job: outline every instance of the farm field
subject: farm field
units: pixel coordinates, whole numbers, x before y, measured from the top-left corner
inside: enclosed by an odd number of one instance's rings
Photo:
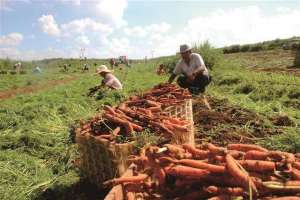
[[[8,97],[0,99],[0,174],[1,178],[0,187],[0,199],[101,199],[107,191],[98,191],[88,184],[80,182],[80,174],[74,162],[78,156],[77,146],[74,142],[72,132],[81,119],[86,119],[93,116],[102,109],[102,105],[114,105],[159,83],[167,81],[168,76],[157,76],[154,69],[163,59],[158,58],[145,64],[133,64],[131,68],[126,68],[122,71],[116,70],[116,74],[124,84],[123,92],[109,91],[103,91],[92,98],[86,95],[89,89],[100,82],[99,77],[93,75],[95,66],[87,73],[73,72],[59,73],[58,68],[48,69],[41,75],[1,75],[0,88],[0,94],[21,88],[35,86],[36,90],[25,92],[20,91]],[[239,53],[227,55],[212,69],[213,81],[207,89],[207,97],[212,110],[203,105],[202,97],[195,97],[193,101],[194,117],[197,142],[210,142],[224,146],[231,142],[249,143],[258,144],[269,149],[287,151],[294,153],[300,152],[300,132],[299,128],[300,120],[300,77],[293,73],[279,73],[270,71],[266,72],[257,68],[268,68],[276,67],[285,68],[291,65],[291,58],[288,51],[275,50],[271,52],[262,51],[255,53]],[[52,80],[63,81],[58,84],[53,84]],[[279,54],[280,59],[274,59]]]

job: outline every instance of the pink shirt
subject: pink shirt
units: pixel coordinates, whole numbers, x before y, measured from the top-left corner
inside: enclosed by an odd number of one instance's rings
[[[116,89],[122,89],[122,85],[120,81],[111,73],[107,73],[104,79],[103,80],[104,84],[109,87]]]

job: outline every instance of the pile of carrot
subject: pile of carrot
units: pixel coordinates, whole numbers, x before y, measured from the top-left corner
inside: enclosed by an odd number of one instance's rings
[[[216,200],[231,199],[239,197],[243,199],[284,200],[300,200],[300,155],[278,151],[270,151],[260,146],[247,144],[230,144],[225,148],[208,143],[200,146],[194,147],[186,144],[182,145],[175,145],[167,144],[162,147],[151,146],[141,150],[140,155],[136,156],[131,156],[127,159],[134,167],[133,172],[133,176],[117,178],[104,182],[104,186],[114,186],[120,184],[122,185],[124,194],[127,200],[142,199],[171,199],[182,200],[205,199]]]
[[[139,96],[132,96],[126,101],[115,107],[107,106],[107,105],[103,107],[103,112],[95,116],[87,122],[82,122],[80,126],[77,130],[77,133],[96,136],[99,139],[108,142],[115,142],[116,137],[121,135],[130,138],[133,132],[141,132],[147,129],[149,129],[156,134],[163,136],[166,138],[171,138],[175,132],[180,132],[183,134],[188,131],[187,126],[188,126],[188,122],[182,119],[173,118],[168,116],[168,114],[163,112],[163,108],[169,106],[181,103],[186,99],[191,98],[191,97],[188,91],[172,84],[159,84],[149,91]]]
[[[176,105],[181,103],[185,100],[187,99],[191,99],[192,97],[188,90],[186,89],[180,88],[177,86],[173,84],[163,83],[164,84],[160,84],[154,87],[149,91],[145,92],[141,97],[141,98],[158,102],[164,105],[165,106]]]

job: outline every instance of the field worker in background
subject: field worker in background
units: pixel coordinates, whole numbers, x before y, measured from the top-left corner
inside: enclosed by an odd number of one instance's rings
[[[109,62],[112,69],[114,69],[115,64],[116,64],[114,59],[112,57]]]
[[[42,72],[40,68],[41,67],[36,66],[34,70],[33,69],[33,73],[41,73]]]
[[[164,66],[164,64],[160,64],[156,71],[157,75],[161,75],[165,73]]]
[[[110,88],[111,89],[119,90],[122,89],[122,85],[120,81],[113,75],[113,71],[109,70],[106,65],[102,65],[98,67],[96,71],[96,74],[98,74],[104,78],[102,81],[101,85],[100,85],[101,87],[106,86]]]
[[[19,62],[14,65],[14,70],[17,72],[21,71],[22,67],[22,64]]]
[[[192,53],[191,48],[191,47],[186,44],[180,46],[180,50],[181,58],[175,67],[172,74],[167,82],[172,83],[175,78],[179,75],[178,79],[177,80],[178,85],[183,88],[188,88],[191,93],[197,95],[201,93],[205,92],[205,88],[210,82],[210,78],[209,73],[202,58],[199,54],[195,53]]]
[[[63,67],[64,71],[68,71],[67,64],[64,64]]]

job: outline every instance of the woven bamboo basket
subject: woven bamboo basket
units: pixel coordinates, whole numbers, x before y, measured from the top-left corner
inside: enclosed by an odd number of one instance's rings
[[[102,183],[107,180],[121,175],[125,172],[128,167],[127,161],[127,157],[132,154],[133,148],[133,143],[117,144],[112,144],[95,136],[93,136],[87,133],[76,133],[76,142],[78,143],[81,160],[80,167],[83,177],[87,179],[98,187],[102,189]]]
[[[168,114],[171,117],[182,119],[188,122],[188,127],[187,125],[188,131],[187,133],[179,132],[174,132],[175,138],[174,136],[171,140],[171,143],[176,144],[182,144],[187,143],[194,146],[194,127],[193,114],[192,103],[192,99],[188,99],[183,102],[183,103],[178,105],[170,106],[164,109],[164,112]]]

